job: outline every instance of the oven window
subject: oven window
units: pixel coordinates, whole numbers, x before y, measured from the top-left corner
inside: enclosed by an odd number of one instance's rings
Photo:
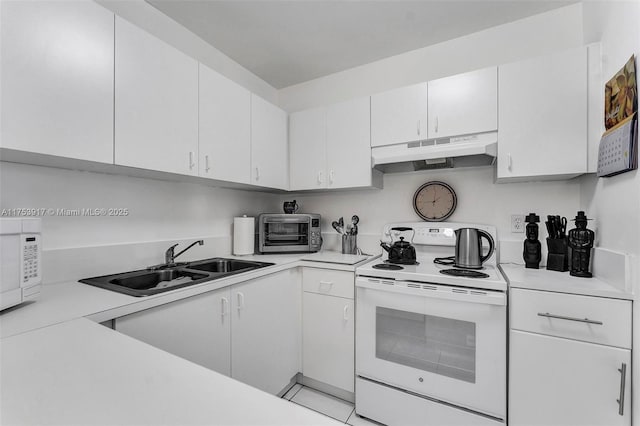
[[[475,384],[476,366],[476,330],[475,323],[441,317],[420,314],[380,307],[376,307],[376,357],[388,361]]]
[[[264,240],[266,246],[282,246],[299,245],[304,246],[308,245],[309,223],[293,223],[271,222],[264,223]]]

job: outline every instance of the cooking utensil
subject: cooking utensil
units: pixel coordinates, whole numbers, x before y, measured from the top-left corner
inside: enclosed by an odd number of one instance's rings
[[[358,229],[357,224],[358,224],[360,219],[359,218],[357,215],[353,215],[352,218],[352,224],[353,226],[351,232],[352,235],[357,235],[358,233]]]
[[[332,222],[332,226],[339,234],[343,234],[344,236],[344,229],[340,226],[339,222],[335,221]]]
[[[392,236],[392,245],[381,241],[380,246],[389,253],[387,262],[399,264],[416,264],[416,250],[411,244],[412,240],[415,235],[415,229],[408,227],[396,227],[391,229],[391,231],[397,231],[397,236],[404,232],[411,231],[413,232],[410,242],[405,241],[403,236],[399,236],[399,240],[394,242]]]
[[[343,217],[340,217],[338,221],[339,226],[344,229],[344,221]]]
[[[450,265],[452,264],[459,268],[468,269],[481,269],[483,264],[493,253],[495,249],[495,243],[492,236],[484,230],[473,228],[461,228],[455,231],[456,237],[455,256],[440,258],[435,258],[434,262],[439,264]],[[489,243],[489,250],[486,255],[482,256],[482,238],[485,238]]]

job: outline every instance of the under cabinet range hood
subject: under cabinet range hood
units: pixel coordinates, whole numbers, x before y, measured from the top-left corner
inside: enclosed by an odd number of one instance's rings
[[[486,166],[494,164],[497,153],[497,132],[486,133],[439,139],[435,139],[377,147],[372,147],[372,167],[386,173],[401,172],[446,168]]]

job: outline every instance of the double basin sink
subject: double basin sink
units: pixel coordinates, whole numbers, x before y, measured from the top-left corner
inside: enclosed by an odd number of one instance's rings
[[[137,297],[151,295],[226,277],[273,265],[272,263],[221,258],[213,258],[197,261],[172,265],[165,265],[155,268],[103,276],[83,279],[79,282]]]

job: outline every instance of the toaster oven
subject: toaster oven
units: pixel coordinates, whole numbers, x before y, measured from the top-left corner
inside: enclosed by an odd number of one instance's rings
[[[258,219],[259,245],[259,251],[262,253],[285,253],[308,252],[315,252],[319,251],[322,245],[322,240],[320,226],[320,220],[321,218],[319,214],[261,214]]]

